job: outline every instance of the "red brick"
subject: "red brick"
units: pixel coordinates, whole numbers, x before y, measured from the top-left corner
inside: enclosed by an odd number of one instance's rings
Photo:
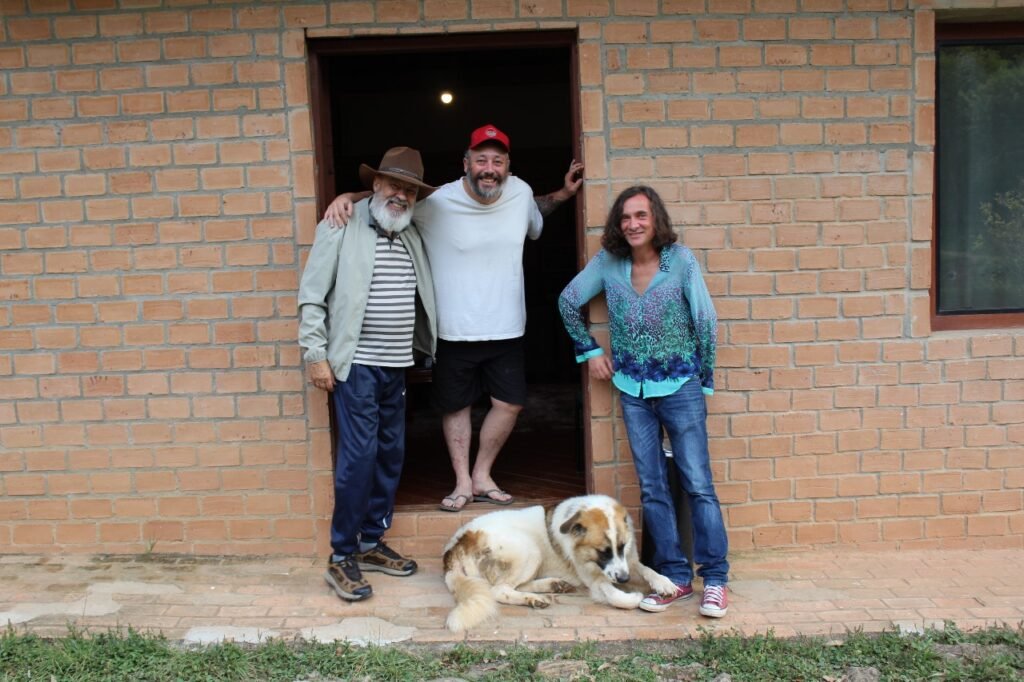
[[[51,38],[50,22],[45,18],[12,18],[8,19],[8,34],[11,40],[18,42],[37,40],[46,40]]]
[[[757,18],[745,18],[742,23],[743,29],[743,38],[748,41],[769,40],[781,40],[785,39],[786,33],[786,28],[785,21],[781,19]]]
[[[52,524],[19,524],[14,527],[12,540],[14,545],[51,545],[54,541],[54,528]]]

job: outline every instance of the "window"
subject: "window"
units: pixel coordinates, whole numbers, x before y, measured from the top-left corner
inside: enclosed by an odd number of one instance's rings
[[[1024,24],[938,25],[937,40],[936,224],[934,245],[933,329],[993,327],[1024,324]]]

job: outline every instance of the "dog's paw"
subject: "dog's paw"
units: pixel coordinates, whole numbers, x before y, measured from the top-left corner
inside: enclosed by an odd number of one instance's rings
[[[560,580],[552,583],[552,592],[561,594],[575,592],[577,588],[572,584],[565,581]]]
[[[638,608],[640,603],[644,596],[643,594],[636,592],[620,592],[615,598],[612,605],[618,608],[625,609],[634,609]]]
[[[671,596],[675,594],[678,588],[671,580],[663,576],[659,576],[659,579],[655,581],[651,584],[651,588],[661,596]]]
[[[532,595],[526,598],[526,604],[532,608],[541,609],[546,608],[552,604],[552,600],[550,597],[542,595]]]

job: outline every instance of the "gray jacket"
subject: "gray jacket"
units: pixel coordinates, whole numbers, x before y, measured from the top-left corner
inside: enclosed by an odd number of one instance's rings
[[[367,303],[375,258],[376,231],[369,226],[369,198],[355,204],[352,217],[344,228],[333,228],[324,220],[316,228],[315,238],[300,283],[298,295],[299,319],[299,342],[304,351],[304,360],[308,363],[328,360],[337,379],[344,382],[348,377],[358,340]],[[436,351],[437,321],[433,285],[428,261],[418,229],[413,223],[398,236],[412,258],[417,283],[416,316],[413,347],[433,357]]]

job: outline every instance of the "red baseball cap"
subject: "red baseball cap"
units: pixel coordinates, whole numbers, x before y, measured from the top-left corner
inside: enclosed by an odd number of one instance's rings
[[[510,149],[510,145],[508,136],[498,128],[491,124],[487,124],[475,130],[471,134],[469,148],[473,149],[487,142],[495,142],[503,146],[507,153]]]

